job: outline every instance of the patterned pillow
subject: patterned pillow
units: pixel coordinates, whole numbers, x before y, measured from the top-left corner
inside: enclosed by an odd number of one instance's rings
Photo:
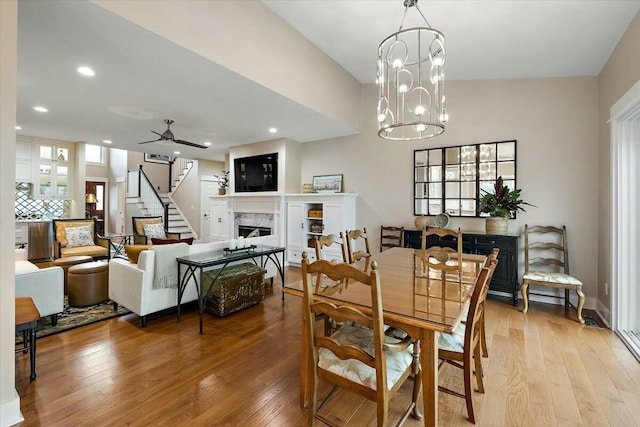
[[[67,247],[93,246],[95,244],[93,240],[91,224],[86,226],[74,227],[66,227]]]
[[[145,235],[149,238],[155,238],[166,239],[167,237],[164,231],[163,224],[159,223],[154,223],[156,224],[144,224],[144,229]]]

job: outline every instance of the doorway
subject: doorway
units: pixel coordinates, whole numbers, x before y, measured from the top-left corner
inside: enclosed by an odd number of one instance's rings
[[[105,208],[106,202],[106,183],[95,181],[85,181],[85,216],[88,218],[96,218],[96,232],[101,235],[104,235]]]
[[[612,242],[611,274],[612,292],[611,300],[613,329],[640,362],[640,268],[637,261],[640,256],[640,80],[611,108],[612,180],[612,226],[611,230]]]

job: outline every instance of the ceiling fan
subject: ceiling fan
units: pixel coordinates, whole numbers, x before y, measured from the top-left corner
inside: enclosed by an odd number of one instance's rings
[[[205,149],[209,147],[191,142],[178,139],[175,139],[174,135],[170,129],[171,124],[175,122],[170,119],[165,119],[164,121],[167,125],[167,129],[161,134],[152,130],[150,131],[154,133],[160,137],[154,140],[146,141],[138,143],[143,144],[162,141],[168,141],[198,148]]]

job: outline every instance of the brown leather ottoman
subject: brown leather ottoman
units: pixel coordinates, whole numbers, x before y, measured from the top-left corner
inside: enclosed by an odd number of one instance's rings
[[[67,276],[69,267],[79,264],[93,261],[93,257],[86,255],[81,255],[77,256],[73,256],[55,259],[53,262],[54,265],[62,267],[64,271],[64,295],[68,295],[68,281]]]
[[[83,263],[69,267],[68,272],[68,301],[70,306],[82,307],[97,304],[108,300],[108,262],[99,261],[95,262]]]

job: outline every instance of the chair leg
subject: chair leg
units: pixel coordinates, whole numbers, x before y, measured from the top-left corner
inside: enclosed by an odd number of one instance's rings
[[[522,312],[526,314],[528,310],[528,282],[524,281],[523,282],[520,289],[523,300],[523,307]]]
[[[413,345],[413,367],[414,381],[412,397],[412,402],[414,403],[413,414],[413,418],[420,420],[425,416],[420,411],[418,407],[418,402],[420,397],[420,393],[422,386],[421,378],[422,374],[420,360],[420,341],[415,341]]]
[[[464,375],[464,391],[469,420],[475,425],[475,417],[473,405],[473,399],[472,376],[472,363],[471,359],[472,357],[471,352],[467,352],[464,357],[464,365],[463,369]]]
[[[482,350],[482,356],[486,358],[488,357],[488,351],[486,339],[485,321],[485,317],[484,306],[480,315],[481,316],[479,325]]]
[[[569,310],[570,308],[569,290],[570,289],[564,289],[565,297],[565,310]]]
[[[576,291],[578,295],[577,315],[579,323],[583,324],[585,323],[584,319],[582,315],[583,305],[584,307],[585,298],[584,294],[580,288],[579,287]]]
[[[482,361],[481,354],[480,343],[478,343],[474,351],[475,374],[479,392],[484,394],[483,374]]]
[[[377,404],[377,426],[380,427],[386,427],[387,425],[388,411],[388,401],[384,400],[386,401],[378,401]]]

